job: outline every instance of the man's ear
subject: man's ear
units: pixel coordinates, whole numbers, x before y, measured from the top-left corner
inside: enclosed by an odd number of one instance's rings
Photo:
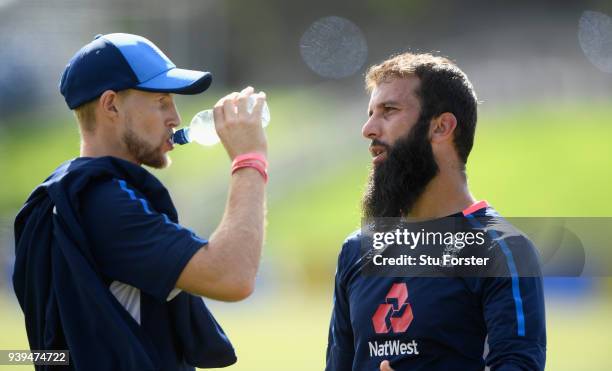
[[[449,112],[445,112],[440,115],[432,120],[430,129],[431,141],[434,142],[442,142],[450,140],[453,140],[454,131],[457,125],[457,120],[455,115]]]
[[[118,105],[120,104],[120,98],[117,92],[111,90],[107,90],[99,97],[99,105],[101,113],[104,116],[111,119],[116,119],[119,115]]]

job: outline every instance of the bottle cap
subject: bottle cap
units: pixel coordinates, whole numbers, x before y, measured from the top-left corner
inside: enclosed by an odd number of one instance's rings
[[[172,139],[174,144],[184,145],[185,144],[189,143],[189,138],[187,133],[186,132],[187,128],[184,128],[177,130],[173,135]]]

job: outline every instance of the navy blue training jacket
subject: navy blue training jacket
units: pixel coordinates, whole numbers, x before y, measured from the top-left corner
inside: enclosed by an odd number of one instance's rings
[[[544,298],[541,276],[521,276],[521,263],[516,257],[521,256],[522,261],[536,259],[537,254],[531,242],[523,236],[504,232],[507,228],[491,225],[486,228],[497,243],[492,247],[501,251],[495,255],[504,261],[497,262],[508,268],[508,276],[484,277],[397,277],[367,276],[363,272],[367,257],[361,246],[362,234],[357,232],[347,238],[339,255],[335,280],[333,309],[329,332],[326,362],[326,371],[377,371],[382,360],[389,360],[395,370],[461,371],[482,370],[487,366],[493,371],[543,370],[545,364],[546,340]],[[469,223],[478,223],[490,217],[499,222],[500,216],[482,201],[478,210],[455,214],[450,217],[467,218]]]
[[[237,361],[233,347],[201,298],[174,288],[178,276],[193,254],[206,242],[178,223],[178,217],[167,190],[154,176],[140,166],[112,157],[78,158],[64,163],[31,194],[15,221],[16,259],[13,280],[14,289],[23,312],[30,347],[34,350],[70,350],[70,366],[62,369],[94,371],[127,370],[194,370],[194,366],[210,368],[227,366]],[[37,370],[56,369],[50,366],[36,366]]]

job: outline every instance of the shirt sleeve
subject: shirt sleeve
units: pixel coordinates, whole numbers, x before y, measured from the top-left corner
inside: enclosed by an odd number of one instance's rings
[[[522,262],[531,262],[538,257],[533,246],[527,239],[519,237],[501,240],[499,248],[504,249],[508,262],[509,276],[501,277],[491,277],[483,280],[483,310],[488,333],[489,352],[486,358],[486,363],[492,371],[537,370],[544,370],[546,349],[545,310],[544,303],[543,284],[541,276],[524,276],[520,275]]]
[[[344,273],[348,263],[345,258],[347,247],[346,242],[339,256],[335,277],[335,283],[332,314],[329,330],[327,351],[326,354],[326,371],[339,371],[352,370],[352,366],[354,355],[354,338],[350,318],[350,311],[347,291],[344,279]]]
[[[123,180],[112,179],[88,188],[81,199],[81,213],[82,223],[92,248],[92,254],[101,272],[108,278],[129,284],[164,302],[175,287],[178,277],[189,260],[207,241],[199,237],[188,229],[169,220],[168,216],[155,210],[143,195]]]

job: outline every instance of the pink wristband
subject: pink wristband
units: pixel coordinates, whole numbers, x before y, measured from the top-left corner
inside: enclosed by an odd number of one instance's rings
[[[232,163],[232,167],[231,174],[234,174],[237,170],[248,167],[251,167],[255,169],[261,174],[266,184],[268,182],[267,165],[268,165],[266,160],[264,156],[258,153],[249,153],[243,155],[237,156]]]
[[[235,157],[233,161],[232,166],[233,167],[237,164],[243,161],[249,160],[253,160],[260,161],[264,166],[267,170],[268,164],[268,163],[265,156],[262,154],[255,152],[250,152],[252,153],[248,153],[240,155]]]
[[[264,179],[264,182],[267,183],[268,181],[268,175],[266,170],[262,167],[260,163],[256,162],[242,162],[242,163],[236,165],[236,166],[232,167],[232,172],[230,173],[234,174],[237,170],[244,168],[250,167],[255,169],[261,174]]]

